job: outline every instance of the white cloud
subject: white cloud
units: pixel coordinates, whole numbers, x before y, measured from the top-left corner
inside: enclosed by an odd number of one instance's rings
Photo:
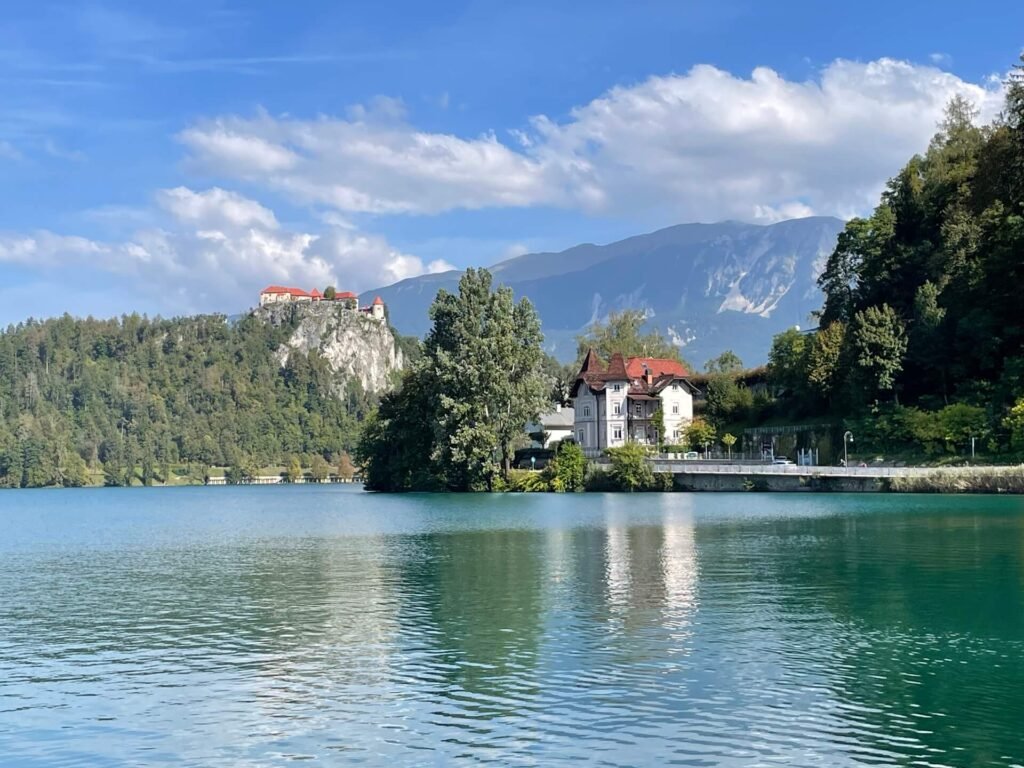
[[[240,133],[223,124],[213,124],[202,129],[196,128],[185,130],[180,138],[200,155],[216,159],[216,164],[222,169],[237,175],[274,173],[294,168],[299,162],[299,157],[287,149],[264,139]]]
[[[178,187],[159,191],[157,195],[158,204],[182,222],[196,225],[241,227],[260,226],[269,229],[278,229],[278,223],[272,211],[259,204],[236,193],[215,187],[204,192],[196,192],[185,187]]]
[[[770,211],[848,215],[871,208],[884,181],[915,153],[925,149],[947,102],[955,94],[965,95],[978,105],[984,118],[991,118],[1001,105],[1002,93],[967,83],[938,69],[886,59],[868,63],[837,61],[825,68],[817,81],[790,82],[768,68],[757,68],[749,78],[740,78],[710,66],[697,66],[687,74],[653,78],[633,87],[616,88],[603,97],[573,111],[571,121],[559,125],[540,117],[534,122],[545,153],[559,158],[572,157],[591,170],[591,184],[603,193],[598,206],[606,210],[659,206],[681,220],[751,219]]]
[[[405,124],[395,108],[378,102],[377,108],[353,110],[349,119],[321,119],[308,121],[259,115],[255,118],[226,117],[192,127],[179,136],[204,170],[261,183],[287,193],[299,202],[323,204],[342,211],[357,213],[435,213],[456,208],[510,207],[558,201],[544,164],[507,148],[491,134],[467,140],[452,135],[420,132]]]
[[[283,231],[271,210],[236,193],[217,188],[199,192],[181,187],[157,193],[158,204],[172,215],[175,226],[167,229],[151,227],[136,232],[130,239],[108,242],[44,231],[27,234],[0,234],[0,262],[28,266],[39,274],[105,273],[125,287],[123,307],[111,307],[111,311],[126,311],[138,306],[140,293],[167,312],[234,311],[255,303],[258,291],[268,283],[294,284],[308,289],[333,284],[344,290],[360,292],[427,272],[442,271],[453,267],[442,260],[426,264],[420,259],[390,246],[384,238],[341,228],[330,228],[318,233]]]
[[[652,211],[676,221],[729,219],[770,220],[795,213],[850,215],[870,209],[883,183],[914,153],[924,149],[950,96],[961,93],[976,102],[986,120],[998,110],[1003,95],[998,84],[974,85],[932,66],[884,59],[866,63],[838,60],[825,67],[814,80],[792,81],[763,66],[744,78],[704,64],[684,74],[655,77],[634,85],[615,88],[575,110],[561,123],[541,115],[532,120],[530,131],[512,130],[514,146],[503,144],[492,134],[469,138],[420,131],[406,122],[399,104],[381,101],[371,109],[354,109],[347,117],[306,120],[260,114],[253,118],[228,116],[193,126],[179,136],[201,168],[271,187],[302,203],[322,204],[346,213],[429,214],[460,208],[558,206],[598,213],[634,214]]]

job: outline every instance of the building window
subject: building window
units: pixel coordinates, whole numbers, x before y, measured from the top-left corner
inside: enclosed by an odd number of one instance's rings
[[[678,414],[679,412],[679,405],[677,404],[673,404],[672,409],[672,413],[674,414]]]
[[[674,382],[673,382],[671,386],[672,389],[674,390],[678,390],[679,386],[678,383]]]
[[[615,403],[613,407],[613,411],[614,415],[621,415],[621,404],[619,403]]]
[[[578,431],[578,441],[581,446],[585,445],[584,434],[585,434],[583,430]]]
[[[622,429],[620,428],[615,428],[613,432],[613,438],[616,440],[621,440],[622,438]]]
[[[617,384],[613,384],[612,388],[613,392],[620,392],[621,390],[621,385],[616,383]]]
[[[636,416],[641,416],[643,411],[643,407],[642,404],[638,403],[636,404],[635,405],[635,412]]]
[[[588,406],[584,406],[583,411],[583,415],[588,418],[591,414],[590,407]]]
[[[680,437],[680,431],[678,430],[674,430],[673,435],[674,439],[679,439]]]

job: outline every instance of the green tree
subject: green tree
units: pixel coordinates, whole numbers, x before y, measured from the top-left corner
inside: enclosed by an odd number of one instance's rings
[[[311,465],[311,476],[314,482],[321,483],[328,479],[330,472],[330,467],[322,455],[315,455],[312,460]]]
[[[621,490],[632,492],[652,487],[654,480],[653,472],[647,460],[647,453],[642,445],[635,443],[629,443],[621,447],[607,449],[607,454],[611,462],[611,468],[610,473],[614,481]]]
[[[515,445],[528,421],[536,419],[548,402],[550,383],[544,375],[539,318],[527,300],[514,301],[511,290],[502,287],[492,291],[492,278],[486,270],[470,269],[461,278],[457,295],[441,290],[431,308],[432,328],[425,341],[423,360],[404,377],[401,391],[383,399],[376,418],[367,423],[357,454],[365,469],[367,486],[377,490],[426,489],[439,486],[461,491],[491,489],[499,472],[507,476]]]
[[[737,441],[736,437],[730,433],[724,433],[720,439],[723,445],[727,448],[728,454],[729,459],[731,460],[731,452],[732,448]]]
[[[831,323],[818,331],[814,336],[807,356],[806,371],[807,382],[812,392],[822,400],[830,402],[837,391],[842,380],[842,371],[841,362],[845,344],[846,328],[839,321]]]
[[[583,490],[587,465],[587,461],[582,448],[572,440],[564,440],[559,443],[553,463],[555,469],[554,473],[560,483],[562,490],[570,492],[578,492]]]
[[[337,292],[335,286],[330,285],[325,288],[323,293],[323,297],[325,300],[332,301],[336,298]]]
[[[690,448],[698,448],[715,442],[716,436],[715,428],[705,420],[700,418],[696,418],[686,427],[686,435]]]
[[[290,459],[285,474],[285,480],[289,483],[298,483],[302,478],[303,472],[299,458],[293,455]]]
[[[589,349],[593,348],[598,355],[607,361],[616,351],[627,357],[633,356],[671,359],[685,363],[676,346],[666,339],[655,329],[646,333],[642,330],[646,322],[646,313],[641,310],[625,310],[618,312],[612,312],[604,323],[596,323],[588,328],[585,333],[577,337],[577,362],[581,363]]]
[[[771,381],[777,386],[793,393],[800,393],[805,388],[808,376],[807,365],[807,337],[794,327],[774,336],[769,354],[768,370]]]
[[[987,416],[984,408],[962,403],[956,403],[945,407],[938,413],[944,439],[954,448],[958,447],[963,448],[970,445],[971,437],[981,440],[988,435]]]
[[[907,341],[903,323],[891,306],[884,304],[878,307],[870,307],[854,316],[851,337],[854,364],[859,372],[864,391],[889,392],[895,389],[898,374],[902,370]]]
[[[1016,402],[1002,421],[1002,426],[1006,429],[1009,434],[1011,448],[1016,451],[1024,451],[1024,395],[1016,400]]]
[[[713,374],[732,374],[737,373],[743,370],[743,364],[741,359],[731,350],[726,350],[717,357],[708,361],[705,365],[705,372]]]

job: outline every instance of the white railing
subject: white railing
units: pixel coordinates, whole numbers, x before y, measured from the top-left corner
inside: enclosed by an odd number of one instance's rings
[[[990,468],[982,467],[949,467],[945,468],[925,467],[896,467],[876,466],[854,467],[810,466],[759,464],[712,463],[699,461],[679,461],[654,459],[650,461],[655,472],[698,474],[788,475],[802,476],[875,477],[894,477],[925,476],[944,471],[983,471]]]

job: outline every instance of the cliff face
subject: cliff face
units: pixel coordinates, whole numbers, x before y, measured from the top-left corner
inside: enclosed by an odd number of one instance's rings
[[[276,355],[283,367],[293,349],[305,353],[316,351],[327,361],[338,378],[339,392],[343,392],[347,382],[358,380],[365,391],[377,393],[390,388],[393,372],[400,370],[404,363],[402,354],[386,321],[376,319],[361,312],[346,309],[332,302],[271,305],[255,309],[254,314],[276,325],[285,323],[295,314],[298,324],[289,340],[277,350]]]

